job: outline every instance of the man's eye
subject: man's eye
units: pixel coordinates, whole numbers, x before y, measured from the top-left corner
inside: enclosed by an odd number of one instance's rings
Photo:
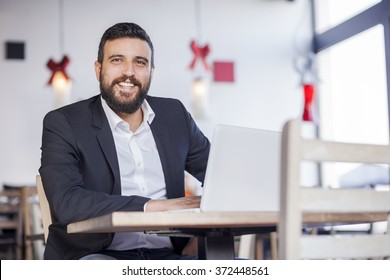
[[[142,65],[146,65],[147,63],[143,60],[137,60],[137,64]]]
[[[115,58],[111,59],[111,62],[119,62],[122,60],[119,58]]]

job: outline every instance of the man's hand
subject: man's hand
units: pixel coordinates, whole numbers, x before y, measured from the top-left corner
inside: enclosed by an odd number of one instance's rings
[[[173,199],[161,200],[149,200],[145,208],[145,212],[150,212],[165,211],[182,209],[193,208],[198,208],[200,207],[200,203],[201,197],[199,196],[189,196],[185,197]]]

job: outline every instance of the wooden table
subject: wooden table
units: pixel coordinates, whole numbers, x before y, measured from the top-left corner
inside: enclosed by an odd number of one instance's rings
[[[110,232],[144,232],[161,234],[165,234],[171,236],[199,236],[198,243],[199,259],[234,259],[234,236],[256,233],[263,233],[275,231],[278,221],[278,212],[206,212],[202,213],[190,212],[167,212],[115,212],[102,216],[93,218],[83,221],[72,223],[67,226],[68,233],[87,233]],[[371,213],[367,214],[347,213],[343,214],[323,213],[306,213],[303,217],[304,222],[308,225],[319,225],[323,226],[327,225],[357,223],[366,223],[370,222],[383,221],[387,219],[387,213]]]

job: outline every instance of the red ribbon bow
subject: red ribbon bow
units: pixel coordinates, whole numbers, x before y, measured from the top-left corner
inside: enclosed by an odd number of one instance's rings
[[[191,63],[190,66],[191,69],[194,69],[196,61],[200,58],[203,64],[206,71],[209,71],[210,69],[209,65],[207,64],[206,59],[207,55],[210,53],[210,49],[208,45],[207,44],[202,47],[199,47],[196,41],[193,40],[190,46],[194,54],[194,58],[193,58]]]
[[[314,85],[312,84],[303,84],[304,96],[304,108],[303,115],[302,117],[303,121],[313,121],[314,119],[313,110],[314,92]]]
[[[70,60],[67,55],[63,56],[62,61],[58,63],[54,62],[51,58],[47,63],[47,67],[51,70],[52,73],[50,78],[48,82],[49,85],[51,85],[53,81],[54,76],[57,71],[62,72],[66,80],[70,80],[70,78],[66,72],[65,69],[69,64],[70,62]]]

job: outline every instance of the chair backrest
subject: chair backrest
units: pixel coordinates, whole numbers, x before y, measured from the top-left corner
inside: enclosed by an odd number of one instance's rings
[[[41,212],[38,208],[39,208],[37,193],[37,187],[32,187],[24,186],[20,188],[21,190],[21,203],[23,211],[23,226],[24,248],[24,258],[27,260],[36,259],[40,259],[43,254],[44,246],[44,238],[42,221]]]
[[[8,254],[4,257],[7,259],[22,259],[23,255],[23,211],[21,200],[21,188],[16,188],[12,190],[6,190],[0,191],[0,244],[3,248],[7,246],[7,250]]]
[[[390,145],[378,145],[343,143],[327,141],[316,139],[302,139],[301,134],[301,122],[297,120],[290,120],[285,125],[283,129],[281,172],[281,208],[278,228],[279,242],[279,259],[354,259],[381,258],[390,257],[390,214],[388,220],[387,234],[361,234],[353,236],[344,234],[339,236],[309,235],[302,234],[302,216],[303,212],[344,213],[366,213],[383,212],[390,213],[390,191],[378,191],[374,189],[354,189],[306,188],[300,186],[300,162],[306,160],[317,162],[344,162],[390,164]]]
[[[44,230],[44,234],[45,242],[47,241],[49,230],[49,226],[52,224],[53,220],[49,204],[44,190],[41,178],[41,176],[37,175],[36,178],[36,182],[40,208],[41,209],[42,221]]]

